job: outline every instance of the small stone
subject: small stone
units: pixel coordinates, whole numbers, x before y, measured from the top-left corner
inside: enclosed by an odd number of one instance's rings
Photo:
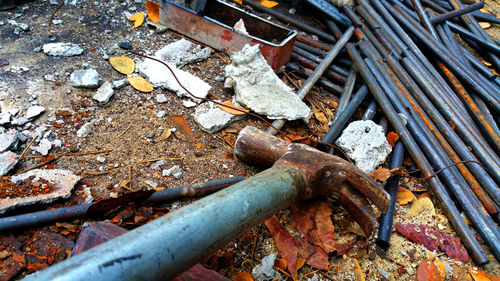
[[[258,44],[251,46],[247,44],[241,51],[235,53],[231,56],[232,62],[225,68],[226,76],[232,79],[233,88],[235,92],[236,101],[256,113],[265,115],[271,119],[284,119],[289,120],[308,119],[310,115],[310,110],[306,104],[277,76],[260,52]]]
[[[17,126],[22,126],[29,122],[29,119],[25,117],[18,117],[20,118],[16,118],[11,121],[11,124]]]
[[[103,163],[106,161],[106,158],[102,156],[97,156],[96,159],[98,162]]]
[[[16,130],[12,129],[4,133],[0,134],[0,152],[3,152],[12,148],[15,147],[19,139],[18,138],[19,133]]]
[[[8,61],[5,59],[0,59],[0,67],[1,67],[9,65],[9,61]]]
[[[49,75],[45,75],[44,78],[46,81],[55,82],[55,78],[54,75],[48,74]]]
[[[162,175],[166,177],[168,177],[172,176],[176,179],[178,179],[180,178],[182,174],[182,170],[178,165],[174,165],[172,168],[168,169],[162,171]]]
[[[160,160],[155,162],[149,167],[152,169],[157,169],[161,166],[166,164],[166,161],[164,160]]]
[[[97,101],[99,104],[103,105],[109,102],[110,98],[114,95],[114,91],[111,82],[105,82],[97,89],[96,93],[93,97],[93,99]]]
[[[17,164],[18,160],[18,155],[10,151],[7,151],[0,154],[0,176],[4,176]]]
[[[158,112],[157,111],[156,117],[159,118],[163,118],[166,114],[167,113],[163,110]]]
[[[90,88],[95,88],[99,87],[100,79],[99,75],[95,69],[80,69],[82,70],[77,70],[73,72],[70,76],[71,84],[73,87]]]
[[[347,128],[343,131],[341,136],[337,139],[336,143],[351,159],[355,161],[357,167],[366,173],[369,173],[375,170],[377,166],[385,162],[386,157],[390,154],[392,148],[387,141],[382,127],[369,120],[364,121],[356,121],[349,124]]]
[[[40,141],[38,146],[32,146],[31,149],[45,156],[48,155],[48,154],[52,147],[52,142],[45,138]]]
[[[25,117],[30,120],[31,120],[38,116],[45,111],[45,108],[41,106],[31,106],[27,111]]]
[[[169,44],[159,50],[155,54],[155,58],[159,59],[163,61],[174,65],[179,68],[187,64],[204,60],[208,58],[211,54],[211,49],[206,47],[204,48],[185,39],[181,39],[177,41]]]
[[[47,54],[47,55],[56,56],[72,56],[79,55],[83,53],[83,49],[78,45],[73,43],[67,43],[59,42],[57,43],[52,43],[44,44],[42,47],[43,52]]]
[[[3,113],[0,113],[0,126],[2,126],[10,123],[11,118],[11,114],[7,112]]]
[[[148,27],[149,26],[156,28],[155,29],[157,34],[161,34],[166,32],[168,29],[169,28],[159,23],[155,23],[149,20],[148,19],[146,23]]]
[[[193,116],[197,124],[206,132],[210,133],[214,133],[230,125],[232,122],[243,119],[246,115],[234,115],[222,110],[215,104],[211,102],[205,102],[197,107]]]
[[[262,263],[258,265],[253,268],[251,274],[255,281],[266,281],[271,280],[275,277],[276,271],[273,267],[276,259],[276,254],[270,254],[262,259]]]
[[[115,89],[120,89],[130,84],[131,83],[127,80],[129,79],[120,79],[122,80],[118,80],[112,81],[112,88]]]
[[[85,137],[90,133],[90,129],[92,124],[90,123],[85,123],[81,128],[77,130],[76,135],[81,138]]]
[[[16,26],[20,28],[19,29],[25,32],[29,31],[30,29],[29,25],[25,23],[20,23]]]
[[[220,76],[216,76],[215,79],[216,81],[220,82],[224,82],[224,78]]]
[[[182,102],[184,107],[189,108],[193,107],[197,105],[196,103],[190,100],[183,100]]]
[[[168,100],[166,96],[167,95],[161,94],[157,94],[156,97],[156,102],[159,103],[166,103]]]
[[[54,19],[53,21],[52,19],[52,24],[57,25],[64,23],[63,22],[63,20],[59,19]]]
[[[145,180],[146,185],[147,183],[152,189],[153,187],[153,189],[158,187],[158,183],[155,182],[151,180]]]
[[[127,50],[132,50],[133,48],[131,44],[127,42],[120,42],[119,45],[120,48]]]

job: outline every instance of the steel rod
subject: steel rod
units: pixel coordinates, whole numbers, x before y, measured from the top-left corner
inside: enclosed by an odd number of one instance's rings
[[[326,79],[322,78],[321,78],[317,81],[318,85],[319,85],[323,87],[328,91],[335,95],[341,95],[342,91],[342,88]],[[298,75],[303,77],[307,79],[312,73],[312,71],[311,70],[307,70],[291,62],[287,62],[285,65],[287,68],[297,73]]]
[[[484,7],[484,3],[483,2],[480,2],[473,4],[466,7],[441,14],[430,19],[431,24],[437,24],[465,14],[470,12],[479,10]]]
[[[336,119],[337,119],[343,111],[344,111],[348,104],[355,86],[356,78],[356,68],[353,66],[350,71],[345,84],[337,106],[333,120],[334,123]]]

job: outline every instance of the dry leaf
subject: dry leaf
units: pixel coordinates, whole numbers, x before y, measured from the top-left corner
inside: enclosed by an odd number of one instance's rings
[[[158,3],[151,1],[148,0],[146,3],[146,8],[147,14],[150,20],[155,23],[159,23],[160,22],[159,18],[159,14],[160,6]]]
[[[219,104],[218,107],[224,111],[229,113],[233,115],[241,115],[245,114],[249,112],[249,110],[247,109],[240,108],[236,106],[230,101],[228,100],[229,101],[225,101]],[[234,108],[238,108],[240,110],[232,109]],[[230,108],[231,107],[233,108]]]
[[[479,24],[482,29],[486,29],[491,27],[491,24],[488,22],[479,22]]]
[[[312,110],[315,117],[320,123],[324,124],[328,124],[329,121],[328,120],[323,112],[314,106],[311,106]]]
[[[435,215],[435,209],[433,204],[430,198],[428,197],[422,197],[413,203],[409,210],[405,216],[408,217],[414,217],[419,215],[423,213],[428,213],[428,215]]]
[[[481,57],[479,57],[479,60],[485,65],[489,67],[492,66],[492,63],[489,62],[485,60]]]
[[[118,57],[113,57],[109,58],[109,62],[112,66],[114,69],[123,74],[131,74],[134,72],[135,68],[135,63],[131,58],[123,56],[116,56]]]
[[[168,129],[163,131],[160,137],[160,141],[163,141],[168,139],[171,135],[171,130],[170,128]]]
[[[382,182],[385,182],[391,175],[391,173],[389,169],[381,167],[378,167],[377,170],[371,172],[369,175],[371,177],[375,180]]]
[[[401,205],[405,205],[412,201],[416,200],[416,198],[414,194],[409,190],[399,187],[398,188],[397,199],[399,204]]]
[[[440,277],[439,272],[432,259],[424,259],[419,265],[417,269],[416,278],[417,281],[441,281]]]
[[[352,259],[355,266],[355,270],[354,272],[355,276],[355,280],[358,281],[365,281],[365,277],[363,272],[357,259],[355,258]]]
[[[284,259],[279,258],[275,260],[274,267],[281,269],[284,271],[286,270],[286,260]]]
[[[434,262],[438,270],[440,275],[441,281],[444,281],[446,279],[447,271],[446,267],[441,259],[435,259]]]
[[[484,12],[482,13],[493,14],[485,8],[481,8],[480,11]]]
[[[189,140],[189,141],[194,142],[196,139],[193,132],[192,131],[183,116],[178,115],[174,115],[169,117],[169,120],[176,129]]]
[[[326,253],[330,253],[337,250],[337,248],[335,236],[333,223],[331,219],[332,212],[329,203],[326,201],[320,201],[314,220],[316,226],[316,230],[313,230],[318,236],[321,242],[321,245],[317,245],[324,249]]]
[[[273,216],[266,220],[265,219],[265,224],[274,240],[279,251],[281,256],[287,261],[287,266],[288,270],[294,279],[297,275],[297,266],[298,251],[292,236],[286,228]]]
[[[144,21],[145,18],[143,13],[141,12],[131,16],[129,19],[130,21],[134,21],[134,25],[133,28],[136,28],[142,25]]]
[[[234,0],[234,2],[239,3],[237,4],[243,5],[242,0]]]
[[[272,8],[278,5],[278,2],[267,0],[261,0],[260,3],[261,5],[266,7],[268,8]]]
[[[431,251],[441,250],[445,252],[447,256],[453,259],[457,259],[463,262],[468,262],[470,258],[467,252],[457,237],[450,236],[437,228],[432,226],[412,224],[405,224],[397,223],[396,228],[398,232],[410,240],[414,242],[422,245]]]
[[[386,138],[389,144],[390,144],[393,148],[395,144],[399,139],[399,135],[396,133],[391,131],[387,134]]]
[[[482,270],[478,268],[474,267],[470,269],[469,272],[472,277],[474,281],[491,281],[491,280],[487,274]]]
[[[241,272],[237,274],[232,276],[233,280],[234,281],[254,281],[254,280],[250,273],[246,272]]]
[[[134,76],[132,77],[128,77],[128,79],[127,79],[132,86],[133,87],[137,90],[143,92],[149,92],[153,91],[153,86],[144,78],[140,76]]]

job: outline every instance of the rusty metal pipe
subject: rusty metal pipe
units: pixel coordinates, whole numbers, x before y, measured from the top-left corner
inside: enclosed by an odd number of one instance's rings
[[[495,54],[500,55],[500,46],[496,45],[495,43],[491,43],[486,40],[487,39],[481,38],[480,38],[472,33],[461,27],[455,24],[450,22],[449,25],[452,31],[458,33],[462,36],[471,40],[483,47],[489,51],[494,53]]]
[[[344,111],[348,104],[355,86],[356,78],[357,74],[356,73],[356,68],[353,66],[350,71],[345,84],[337,106],[333,120],[333,122],[335,122],[343,111]]]
[[[419,167],[424,176],[428,176],[432,175],[433,171],[432,167],[425,157],[423,153],[401,120],[399,116],[388,100],[379,84],[376,82],[375,77],[371,73],[353,44],[347,44],[346,48],[350,56],[364,80],[366,84],[374,95],[377,101],[405,145],[405,147]],[[448,218],[474,261],[478,264],[485,264],[489,262],[489,259],[462,218],[459,211],[451,202],[453,202],[446,190],[438,178],[432,177],[429,181],[431,187],[441,203],[444,210]]]
[[[335,95],[340,95],[342,92],[342,88],[339,86],[326,79],[322,78],[320,78],[317,82],[317,84],[323,87],[328,91]],[[298,65],[295,64],[291,62],[287,62],[285,65],[287,68],[297,73],[298,75],[307,79],[312,73],[312,71],[311,70],[307,70]]]
[[[465,14],[468,13],[479,10],[484,7],[484,3],[483,2],[479,2],[474,4],[473,4],[466,7],[455,10],[449,12],[443,13],[430,19],[431,24],[438,24],[443,22]]]

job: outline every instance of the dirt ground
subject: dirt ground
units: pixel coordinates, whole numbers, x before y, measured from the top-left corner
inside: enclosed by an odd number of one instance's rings
[[[143,0],[113,0],[109,1],[81,1],[78,5],[65,4],[52,16],[58,7],[46,1],[28,1],[9,11],[0,11],[0,60],[7,61],[8,65],[0,66],[0,102],[2,113],[17,107],[21,116],[34,99],[48,110],[25,129],[29,131],[44,125],[63,141],[62,147],[52,149],[50,153],[109,151],[99,154],[64,156],[50,163],[49,168],[68,169],[83,177],[70,199],[58,201],[49,205],[25,208],[11,212],[7,215],[48,208],[67,206],[87,201],[111,198],[132,191],[172,187],[238,175],[250,176],[261,170],[238,161],[232,154],[233,149],[228,142],[234,141],[236,134],[209,134],[202,131],[192,118],[195,109],[182,106],[182,99],[169,91],[157,89],[150,93],[140,93],[130,86],[117,90],[109,103],[103,106],[97,104],[92,98],[96,90],[75,88],[70,85],[69,75],[72,71],[90,65],[94,66],[104,82],[127,78],[112,68],[105,56],[125,55],[140,60],[116,46],[121,42],[128,42],[137,50],[150,54],[180,37],[169,31],[160,35],[145,24],[135,29],[127,17],[138,12],[146,12]],[[368,280],[415,280],[417,266],[424,259],[433,255],[430,251],[394,232],[391,242],[392,246],[386,256],[376,255],[373,237],[365,238],[347,213],[334,202],[330,202],[338,240],[356,240],[355,246],[343,256],[329,256],[333,266],[329,271],[320,272],[306,265],[299,271],[298,280],[307,280],[316,276],[317,280],[360,280],[354,274],[357,262]],[[204,261],[205,265],[210,266],[229,278],[242,271],[250,272],[260,259],[272,253],[279,254],[275,244],[265,226],[260,225]],[[86,218],[42,226],[0,235],[1,245],[17,245],[19,255],[32,253],[35,238],[41,235],[61,235],[67,239],[66,243],[75,242],[83,223],[92,219]],[[204,61],[182,67],[212,85],[211,96],[223,100],[229,100],[233,93],[223,87],[224,68],[229,58],[227,54],[216,52]],[[139,226],[150,220],[188,204],[195,199],[187,199],[158,205],[133,207],[102,217],[129,229]],[[454,236],[453,230],[431,193],[436,210],[436,215],[423,214],[411,220],[404,217],[411,204],[397,207],[395,222],[421,223],[435,226]],[[51,42],[73,42],[85,49],[82,55],[70,57],[48,56],[39,50],[42,45]],[[168,116],[183,116],[197,139],[192,143],[177,133],[166,139],[162,139],[162,133],[171,128]],[[289,132],[304,132],[318,139],[326,132],[324,125],[314,118],[308,127],[298,122],[291,122],[284,128]],[[315,89],[308,99],[309,104],[323,104],[326,112],[334,112],[336,98],[322,89]],[[27,265],[11,278],[17,279],[65,258],[67,253],[63,253],[54,260],[40,261],[29,260]],[[450,276],[460,280],[473,280],[467,273],[473,263],[463,265],[443,255],[439,257],[454,269]],[[256,118],[247,117],[230,125],[231,132],[237,132],[249,124],[263,129],[266,125]],[[178,164],[184,172],[179,180],[162,176],[162,168],[168,168]],[[406,178],[401,185],[414,191],[417,196],[428,190],[425,185]],[[28,149],[28,154],[17,167],[17,171],[37,165],[40,159],[28,157],[35,153]],[[492,257],[492,263],[482,268],[488,273],[500,275],[500,266]],[[486,9],[500,17],[500,6],[496,1],[486,0]],[[89,136],[81,138],[76,136],[76,131],[87,123],[92,123]],[[500,40],[500,27],[494,25],[486,31],[496,39]],[[277,215],[286,227],[290,211],[286,210]],[[150,165],[159,159],[168,159],[162,167],[153,170]],[[156,103],[156,94],[164,93],[169,98],[166,103]],[[19,30],[13,22],[29,24],[29,31]],[[292,280],[283,273],[278,272],[273,280]],[[164,118],[155,117],[160,110],[167,111]],[[359,119],[363,111],[359,110],[353,119]],[[49,23],[52,20],[63,20],[59,24]],[[54,81],[47,80],[47,75],[53,75]],[[279,76],[292,86],[284,76]]]

